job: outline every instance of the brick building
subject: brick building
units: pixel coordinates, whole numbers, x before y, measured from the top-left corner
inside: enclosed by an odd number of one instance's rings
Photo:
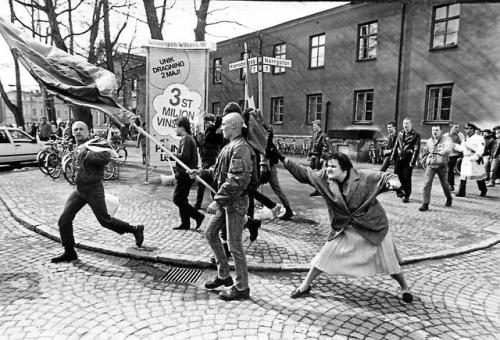
[[[396,121],[399,127],[404,116],[411,118],[415,128],[424,137],[430,136],[430,129],[433,124],[447,126],[450,121],[462,123],[473,121],[484,129],[500,123],[500,45],[495,42],[500,32],[500,4],[491,3],[473,4],[423,4],[355,3],[338,7],[218,43],[216,52],[210,54],[209,110],[217,114],[228,101],[244,102],[244,76],[240,70],[229,71],[228,64],[243,59],[244,41],[248,46],[250,57],[261,55],[292,60],[292,68],[271,67],[271,73],[263,73],[263,110],[266,121],[272,124],[277,135],[294,136],[310,135],[312,130],[310,122],[320,118],[325,131],[334,139],[351,142],[351,151],[366,155],[366,145],[361,141],[381,135],[375,131],[385,132],[386,122]],[[252,74],[253,92],[257,95],[257,74]]]

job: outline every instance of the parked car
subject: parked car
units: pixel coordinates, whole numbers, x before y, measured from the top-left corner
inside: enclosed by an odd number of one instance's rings
[[[37,153],[41,150],[45,143],[40,142],[25,132],[17,128],[4,127],[0,127],[0,164],[5,165],[5,164],[12,165],[24,162],[32,162],[36,161]]]

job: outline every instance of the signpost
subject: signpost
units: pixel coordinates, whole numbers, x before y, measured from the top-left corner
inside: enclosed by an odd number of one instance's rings
[[[259,103],[258,107],[262,110],[263,104],[263,73],[271,73],[271,66],[282,67],[292,67],[292,60],[271,57],[263,56],[258,56],[247,59],[249,64],[251,73],[258,73],[258,93]],[[241,60],[228,64],[230,71],[239,69],[243,68],[245,69],[247,65],[245,60]]]

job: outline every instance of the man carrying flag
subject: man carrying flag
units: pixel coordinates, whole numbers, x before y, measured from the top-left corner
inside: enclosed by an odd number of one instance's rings
[[[72,125],[72,131],[77,143],[77,147],[75,151],[76,168],[75,189],[69,197],[66,203],[62,214],[59,219],[58,225],[62,244],[65,250],[63,254],[52,259],[53,263],[67,262],[78,259],[75,249],[75,242],[73,232],[73,221],[77,213],[87,204],[89,205],[100,224],[104,227],[120,234],[129,233],[134,234],[135,242],[138,247],[142,246],[144,238],[144,225],[133,226],[128,223],[112,217],[108,213],[105,200],[105,195],[103,183],[103,174],[105,165],[110,161],[112,150],[106,142],[107,141],[96,139],[90,140],[88,134],[88,127],[84,122],[78,121]]]

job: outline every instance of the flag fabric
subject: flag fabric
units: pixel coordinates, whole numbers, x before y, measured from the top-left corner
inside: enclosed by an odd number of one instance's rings
[[[252,90],[251,77],[250,67],[248,59],[248,54],[247,45],[246,43],[244,44],[245,48],[245,52],[244,57],[245,55],[245,104],[246,108],[251,108],[255,109],[256,108],[255,103],[253,92]]]
[[[46,45],[26,36],[5,19],[0,16],[0,33],[6,41],[13,54],[22,65],[29,71],[31,75],[49,91],[64,99],[79,105],[90,106],[97,109],[102,105],[107,106],[108,110],[101,109],[112,118],[122,124],[128,123],[137,116],[129,111],[125,112],[111,97],[116,87],[116,76],[107,70],[88,63],[84,58],[67,53],[53,46]],[[109,108],[117,108],[120,115],[114,116],[109,112]]]

